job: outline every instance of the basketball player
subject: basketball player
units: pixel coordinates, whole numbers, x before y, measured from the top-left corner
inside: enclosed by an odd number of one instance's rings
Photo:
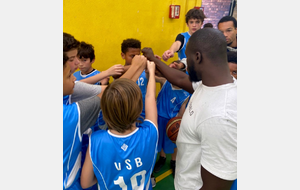
[[[173,84],[184,89],[192,94],[187,107],[183,115],[176,143],[178,151],[177,153],[176,170],[174,185],[176,190],[190,190],[195,189],[208,190],[215,190],[220,189],[225,190],[229,190],[233,182],[237,177],[237,82],[235,78],[230,75],[227,59],[227,46],[225,38],[221,31],[211,28],[205,28],[195,32],[191,37],[187,45],[186,53],[187,57],[187,68],[189,75],[175,69],[170,68],[154,56],[153,52],[151,48],[145,48],[141,51],[150,61],[154,61],[158,70],[163,74],[165,78]]]
[[[81,162],[81,146],[82,134],[90,127],[94,124],[98,116],[100,109],[100,98],[104,89],[100,87],[98,96],[92,96],[93,93],[97,92],[97,88],[94,92],[93,85],[85,84],[81,90],[85,89],[89,92],[82,91],[76,91],[77,95],[75,99],[71,98],[75,92],[76,83],[75,82],[76,78],[74,77],[72,67],[70,62],[74,61],[76,62],[77,49],[76,42],[72,36],[71,40],[73,45],[66,45],[65,40],[65,33],[64,36],[64,49],[70,47],[72,49],[63,53],[63,189],[81,189],[79,176],[81,171],[80,160]],[[132,66],[128,70],[122,77],[132,79],[130,80],[136,81],[139,75],[144,69],[143,63],[146,59],[142,56],[136,56],[132,62]],[[71,100],[82,99],[81,101],[75,102],[70,101]],[[84,97],[92,97],[88,98],[84,99]],[[69,41],[70,38],[66,37]]]
[[[81,176],[81,184],[83,188],[89,187],[98,182],[100,189],[107,189],[111,190],[118,189],[152,189],[150,178],[154,166],[157,150],[158,133],[157,124],[157,111],[155,99],[155,92],[156,88],[155,81],[155,64],[152,62],[148,62],[147,67],[149,71],[149,78],[145,103],[145,121],[137,127],[136,124],[143,108],[143,103],[141,91],[136,83],[127,79],[116,79],[113,83],[109,84],[102,97],[101,104],[104,119],[109,127],[107,131],[100,130],[91,135],[90,140],[89,151],[87,151],[85,163],[84,163]]]
[[[189,10],[185,16],[185,18],[186,24],[189,29],[189,31],[182,33],[178,34],[176,38],[174,43],[171,45],[170,49],[165,51],[162,56],[163,60],[166,61],[170,58],[174,57],[174,53],[177,52],[178,54],[178,58],[181,60],[186,57],[185,51],[186,47],[186,45],[191,35],[202,27],[204,19],[206,18],[202,10],[196,9],[195,10],[194,8]]]
[[[140,55],[141,53],[141,43],[139,40],[131,38],[130,38],[123,40],[123,41],[121,45],[121,56],[125,61],[124,68],[124,72],[126,72],[132,63],[132,59],[137,55]],[[147,88],[148,78],[148,74],[144,71],[143,71],[136,82],[140,88],[141,92],[142,92],[143,102],[143,109],[141,113],[141,117],[144,118],[145,118],[145,97]],[[120,77],[122,75],[116,75],[112,77],[115,79],[116,79]]]

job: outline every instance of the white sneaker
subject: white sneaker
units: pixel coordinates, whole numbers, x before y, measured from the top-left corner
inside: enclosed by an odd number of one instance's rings
[[[152,187],[153,189],[156,185],[156,181],[154,176],[152,177],[151,175],[151,179]]]

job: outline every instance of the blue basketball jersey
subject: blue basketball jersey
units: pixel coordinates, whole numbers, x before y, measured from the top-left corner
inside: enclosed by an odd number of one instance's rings
[[[157,151],[158,133],[157,129],[153,123],[149,120],[144,120],[144,122],[138,126],[134,132],[125,136],[121,136],[113,134],[108,130],[107,131],[101,130],[93,133],[90,138],[90,153],[94,171],[96,177],[101,190],[129,190],[136,189],[145,190],[152,189],[150,177],[155,163]]]
[[[137,83],[140,88],[142,93],[143,103],[143,109],[141,115],[144,119],[145,117],[145,98],[147,90],[147,86],[148,80],[146,76],[145,69],[139,77],[136,83]]]
[[[81,162],[81,143],[80,124],[79,120],[80,116],[79,113],[79,109],[77,103],[73,103],[68,105],[63,104],[63,189],[82,189],[80,185],[79,176],[80,178]]]
[[[63,104],[66,105],[70,104],[70,95],[65,95],[67,96],[63,96]]]
[[[184,58],[186,58],[185,52],[187,43],[190,37],[190,34],[187,32],[183,33],[180,34],[183,35],[185,39],[184,42],[183,46],[182,46],[181,50],[178,51],[178,56],[180,60]]]
[[[187,98],[191,95],[191,94],[186,91],[182,89],[173,89],[171,83],[167,81],[166,81],[162,87],[157,97],[157,111],[159,116],[168,119],[170,119],[176,116],[179,111],[182,104],[185,100]]]
[[[101,72],[99,71],[95,69],[95,70],[90,73],[86,75],[82,75],[81,72],[82,71],[78,71],[73,74],[76,78],[76,81],[81,81],[79,80],[85,79],[98,74]],[[96,84],[95,82],[96,85],[100,85],[100,81],[99,80]]]

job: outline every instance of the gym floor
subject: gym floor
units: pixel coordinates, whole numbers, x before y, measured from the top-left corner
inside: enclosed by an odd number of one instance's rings
[[[167,154],[166,161],[165,165],[163,166],[161,170],[157,173],[154,172],[154,175],[156,179],[156,186],[152,189],[155,190],[174,190],[174,178],[172,174],[172,171],[170,166],[171,154]],[[159,152],[157,158],[157,160],[159,156]]]

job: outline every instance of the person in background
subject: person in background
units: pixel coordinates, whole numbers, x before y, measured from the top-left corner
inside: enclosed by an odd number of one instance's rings
[[[171,45],[170,49],[165,51],[162,56],[162,60],[166,61],[170,58],[174,57],[174,53],[177,52],[178,54],[179,59],[181,60],[186,57],[185,52],[187,43],[192,34],[201,28],[203,24],[203,22],[206,17],[203,12],[202,10],[193,8],[189,10],[185,16],[185,19],[187,26],[190,29],[186,32],[178,34],[176,38],[174,43]]]
[[[213,27],[212,23],[207,23],[203,25],[203,28],[213,28]]]
[[[237,52],[233,51],[228,51],[227,54],[228,65],[230,70],[230,74],[237,79]]]
[[[218,29],[223,33],[226,38],[227,46],[227,51],[237,51],[237,21],[234,17],[230,16],[225,16],[221,18],[218,23]]]

